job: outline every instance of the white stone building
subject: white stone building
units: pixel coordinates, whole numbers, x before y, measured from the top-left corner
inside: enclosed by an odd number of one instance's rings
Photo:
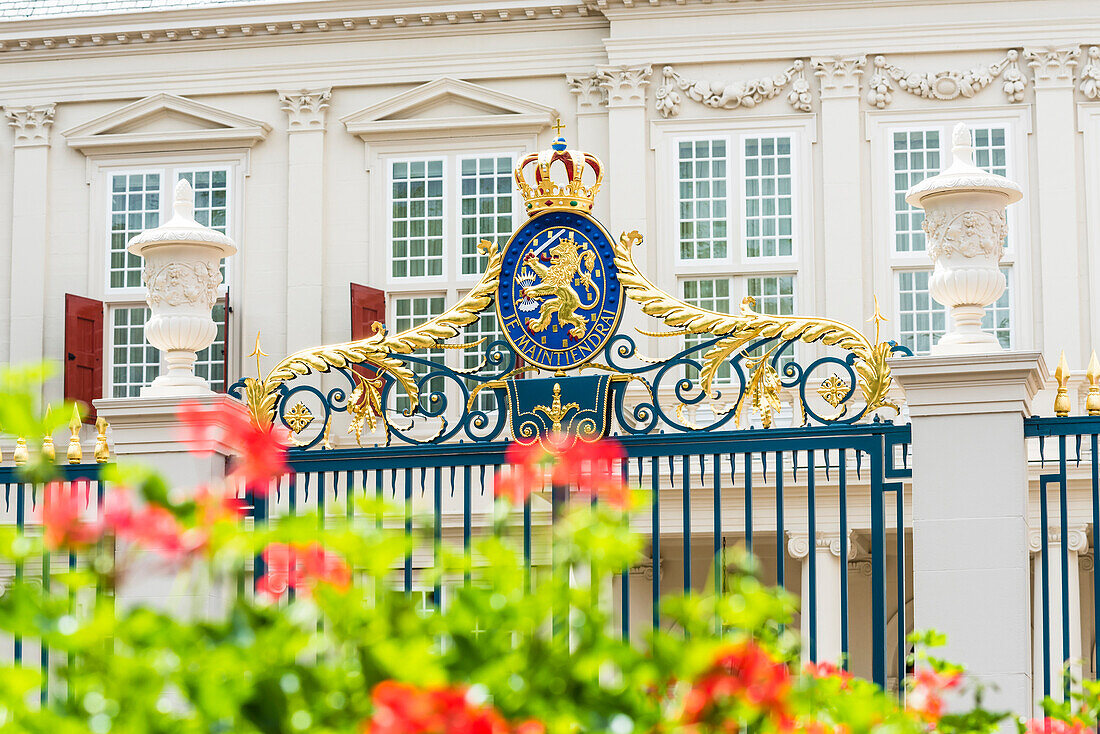
[[[987,310],[985,326],[1008,349],[1041,351],[1052,365],[1062,350],[1078,372],[1100,339],[1100,12],[1093,0],[744,0],[450,1],[411,7],[372,0],[273,2],[110,0],[61,3],[0,0],[0,103],[13,133],[0,137],[0,234],[0,361],[19,363],[42,359],[66,363],[65,378],[49,384],[47,398],[134,398],[162,369],[162,356],[143,339],[146,316],[140,259],[125,253],[126,241],[168,216],[175,180],[186,177],[197,192],[197,219],[231,236],[240,250],[226,262],[218,342],[200,356],[199,373],[218,388],[253,372],[256,333],[270,356],[364,334],[376,318],[399,331],[443,310],[478,280],[480,237],[504,241],[525,215],[510,174],[517,158],[550,145],[559,117],[572,147],[596,152],[609,167],[594,213],[613,234],[636,229],[646,235],[644,268],[657,285],[698,305],[725,312],[751,294],[762,312],[822,315],[858,326],[873,315],[876,295],[888,317],[882,333],[924,355],[947,327],[944,308],[930,299],[922,213],[905,203],[906,190],[947,164],[955,122],[972,125],[978,165],[1020,183],[1024,202],[1009,209],[1005,294]],[[833,573],[843,565],[834,538],[790,536],[789,554],[800,559],[812,552]],[[1082,600],[1074,652],[1094,650],[1090,573],[1072,576]],[[487,315],[469,334],[495,333],[494,319]],[[650,354],[671,354],[672,341],[652,341]],[[436,352],[457,366],[476,355]],[[853,595],[869,593],[856,577]]]

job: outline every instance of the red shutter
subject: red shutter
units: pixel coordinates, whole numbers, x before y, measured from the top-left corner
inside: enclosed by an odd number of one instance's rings
[[[102,374],[104,306],[103,302],[66,293],[65,308],[65,342],[64,397],[69,400],[82,402],[87,412],[85,422],[94,422],[96,415],[92,400],[102,397]]]
[[[371,336],[374,332],[372,326],[375,321],[385,324],[385,292],[379,289],[354,283],[350,283],[351,320],[351,340],[358,340]],[[374,370],[362,367],[354,367],[356,373],[367,379],[373,378],[376,374]]]

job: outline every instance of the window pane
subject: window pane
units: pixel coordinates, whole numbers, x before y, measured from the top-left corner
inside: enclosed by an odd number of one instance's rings
[[[730,290],[730,278],[718,278],[716,279],[695,279],[682,281],[682,292],[685,301],[698,307],[722,313],[731,313]],[[732,377],[731,367],[728,362],[720,366],[714,378],[715,382],[730,382]],[[707,335],[689,334],[685,336],[685,348],[691,348],[699,345],[711,337]],[[699,379],[699,371],[692,367],[686,367],[686,378],[695,381]],[[706,349],[690,353],[689,358],[699,361]]]
[[[683,141],[678,148],[679,176],[679,199],[678,203],[681,258],[686,260],[721,259],[727,256],[725,189],[726,146],[724,140]]]
[[[442,251],[434,255],[426,249],[424,239],[412,240],[407,238],[430,232],[443,232],[443,199],[442,160],[427,161],[393,162],[391,167],[393,182],[390,204],[394,235],[391,247],[392,276],[405,277],[442,273]],[[407,225],[402,231],[409,232],[407,236],[396,235],[400,224]]]
[[[444,298],[440,296],[415,296],[394,298],[392,303],[395,314],[393,326],[395,334],[415,327],[443,313],[444,309]],[[444,390],[444,382],[442,378],[432,378],[420,389],[420,400],[427,405],[431,392]],[[393,403],[391,409],[403,411],[410,407],[410,402],[402,390],[396,387],[391,393]],[[443,349],[417,350],[416,356],[441,364],[445,361]],[[413,362],[410,367],[418,377],[426,376],[430,370],[428,366]]]
[[[112,174],[110,187],[113,193],[109,201],[111,224],[108,245],[110,255],[109,278],[110,287],[135,287],[141,284],[142,259],[126,251],[127,242],[149,226],[155,227],[159,219],[161,175],[158,171],[132,174]]]
[[[217,392],[224,392],[226,388],[225,361],[226,338],[225,329],[225,303],[221,300],[213,306],[212,317],[217,325],[217,332],[214,342],[207,348],[198,352],[195,367],[195,373],[210,383],[211,389]]]
[[[483,340],[480,346],[462,351],[463,369],[479,374],[489,375],[499,373],[498,365],[487,362],[488,350],[494,341],[505,341],[503,334],[499,328],[495,311],[490,310],[482,313],[477,320],[466,327],[462,339],[468,343]],[[474,409],[488,412],[503,408],[497,402],[495,395],[491,389],[484,389],[479,392],[474,404]],[[466,384],[471,393],[480,385],[485,383],[467,378]],[[507,353],[511,349],[504,347],[502,352]],[[497,354],[502,353],[498,345]]]
[[[793,253],[793,221],[791,139],[787,137],[746,138],[744,145],[744,213],[746,228],[745,253],[747,257],[790,257]]]
[[[144,325],[149,316],[149,309],[145,307],[119,307],[111,310],[110,342],[110,350],[113,359],[111,393],[113,397],[138,397],[142,387],[149,385],[159,372],[159,356],[157,350],[151,347],[145,339]]]
[[[898,342],[919,354],[926,354],[946,331],[946,308],[930,297],[928,286],[931,271],[925,270],[898,272],[899,306],[899,325]]]
[[[464,158],[460,164],[461,172],[460,230],[462,234],[460,263],[462,275],[480,275],[487,265],[487,256],[480,253],[477,246],[480,239],[487,239],[502,247],[512,232],[512,178],[511,171],[514,164],[512,156]]]
[[[184,170],[178,173],[178,178],[188,180],[195,192],[195,210],[194,217],[197,222],[225,234],[227,233],[228,210],[228,175],[225,169]],[[221,271],[224,279],[226,271],[226,261],[221,262]]]
[[[991,173],[1008,177],[1007,160],[1007,129],[1003,127],[989,127],[972,129],[974,148],[974,159],[977,166]],[[1006,239],[1011,247],[1012,233],[1008,232]]]
[[[1005,267],[1001,269],[1006,279],[1006,287],[1005,291],[996,302],[986,307],[982,322],[982,329],[995,335],[1003,348],[1012,349],[1012,273],[1011,268]]]
[[[920,252],[925,250],[925,236],[921,226],[923,221],[923,211],[906,204],[904,197],[909,188],[928,177],[937,174],[940,169],[940,131],[934,130],[895,132],[893,136],[893,157],[895,240],[894,244],[896,252]]]

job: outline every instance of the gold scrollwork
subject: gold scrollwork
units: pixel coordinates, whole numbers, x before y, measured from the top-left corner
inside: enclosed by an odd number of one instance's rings
[[[724,314],[688,304],[658,288],[642,274],[633,259],[633,248],[644,240],[638,231],[622,234],[614,249],[619,278],[629,297],[641,306],[644,313],[662,320],[679,333],[710,334],[720,338],[703,357],[703,365],[700,373],[701,387],[708,395],[723,363],[734,354],[757,340],[775,338],[781,343],[793,341],[808,343],[819,342],[851,352],[856,356],[855,368],[867,415],[880,408],[899,409],[888,397],[892,379],[887,361],[891,353],[891,345],[886,342],[873,342],[853,327],[831,319],[761,314],[753,310],[752,299],[744,299],[739,314]],[[750,366],[754,372],[747,386],[753,406],[765,412],[774,412],[774,400],[778,400],[778,377],[768,359],[759,359]]]

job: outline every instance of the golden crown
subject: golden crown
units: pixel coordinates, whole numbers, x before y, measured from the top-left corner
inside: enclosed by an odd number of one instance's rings
[[[594,154],[568,149],[564,137],[558,137],[549,149],[530,154],[523,158],[515,168],[514,177],[525,203],[527,214],[531,216],[552,209],[578,210],[590,212],[602,181],[603,165]],[[550,176],[552,171],[563,170],[566,180],[564,184],[555,183]],[[595,182],[587,186],[582,181],[584,174],[590,168],[595,174]],[[528,182],[523,170],[534,163],[534,185]],[[562,164],[552,168],[555,163]]]

